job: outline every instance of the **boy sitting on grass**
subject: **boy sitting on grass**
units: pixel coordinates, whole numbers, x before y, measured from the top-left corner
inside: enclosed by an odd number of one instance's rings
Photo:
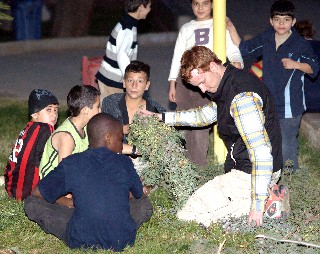
[[[140,61],[133,61],[126,67],[123,82],[123,88],[125,89],[125,93],[117,93],[110,95],[103,99],[102,106],[102,112],[107,113],[113,116],[123,124],[124,142],[124,148],[122,153],[126,154],[137,153],[136,148],[128,145],[126,141],[129,130],[129,126],[132,122],[133,117],[136,112],[142,109],[146,109],[152,112],[161,113],[166,111],[162,106],[148,97],[144,96],[145,91],[149,90],[150,82],[150,66]]]
[[[28,103],[28,109],[30,118],[31,118],[27,125],[20,133],[14,145],[7,164],[4,170],[5,186],[7,192],[9,196],[18,200],[24,200],[27,196],[31,195],[31,192],[39,180],[39,166],[45,144],[48,139],[54,130],[54,125],[56,124],[58,117],[59,102],[55,95],[48,91],[43,89],[35,89],[30,93]]]
[[[150,83],[150,66],[140,61],[133,61],[126,67],[123,82],[123,88],[125,89],[125,93],[115,93],[104,98],[102,104],[102,112],[107,113],[113,116],[123,124],[124,144],[122,153],[132,155],[133,159],[138,153],[135,145],[132,146],[128,144],[127,139],[129,131],[129,126],[132,122],[133,116],[140,110],[148,110],[157,113],[161,113],[167,111],[162,106],[148,97],[144,96],[145,92],[149,89]],[[139,175],[141,166],[137,157],[133,162]],[[149,194],[151,190],[151,187],[144,186],[144,193]]]
[[[40,179],[44,178],[48,173],[56,167],[61,160],[69,155],[85,151],[88,147],[88,139],[86,131],[86,126],[91,117],[100,112],[100,92],[95,88],[91,86],[77,85],[72,88],[68,94],[67,101],[68,108],[71,116],[64,121],[51,136],[46,143],[42,159],[40,165]]]
[[[92,117],[88,124],[89,149],[81,153],[71,155],[66,158],[38,184],[33,191],[31,196],[25,200],[25,211],[30,220],[36,221],[45,232],[50,233],[67,243],[70,248],[99,248],[120,251],[128,245],[134,245],[137,229],[141,223],[148,221],[152,214],[152,205],[143,193],[141,182],[130,159],[126,155],[121,155],[123,134],[121,123],[113,117],[107,114],[101,113]],[[72,193],[74,203],[69,207],[53,204],[58,198],[70,192]],[[129,199],[129,191],[136,199]]]

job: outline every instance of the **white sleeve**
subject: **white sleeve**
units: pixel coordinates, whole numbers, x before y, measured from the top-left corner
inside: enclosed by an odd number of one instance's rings
[[[181,58],[183,54],[186,49],[186,40],[185,29],[182,27],[179,32],[176,42],[173,56],[171,65],[170,72],[168,80],[176,80],[179,75],[180,69],[180,65]]]
[[[242,69],[244,66],[243,59],[240,52],[239,48],[234,44],[231,38],[230,34],[228,30],[226,30],[226,55],[229,61],[232,62],[240,62]]]
[[[130,52],[133,40],[133,34],[131,30],[125,29],[126,30],[121,30],[119,31],[116,39],[117,51],[117,60],[119,67],[120,70],[122,74],[123,77],[125,73],[125,69],[130,63],[129,52]]]
[[[200,107],[187,110],[171,112],[165,112],[165,119],[164,119],[166,124],[174,126],[189,126],[198,127],[207,126],[217,121],[217,106],[215,102],[211,102],[201,107]]]

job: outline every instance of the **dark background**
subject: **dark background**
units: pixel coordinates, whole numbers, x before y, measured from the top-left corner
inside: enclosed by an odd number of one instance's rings
[[[123,0],[45,0],[46,5],[51,15],[51,20],[42,23],[42,38],[63,37],[94,36],[108,36],[113,28],[120,18],[123,12]],[[255,35],[264,30],[269,24],[269,13],[270,7],[274,1],[272,0],[227,0],[227,14],[232,20],[236,26],[241,37],[245,35]],[[178,17],[182,15],[187,15],[193,18],[190,1],[188,0],[152,0],[152,10],[146,20],[140,22],[139,33],[178,31]],[[296,7],[296,14],[297,20],[304,19],[309,19],[317,30],[316,39],[320,39],[320,0],[292,0]],[[13,40],[12,33],[10,30],[10,23],[4,22],[0,28],[0,41],[8,41]]]

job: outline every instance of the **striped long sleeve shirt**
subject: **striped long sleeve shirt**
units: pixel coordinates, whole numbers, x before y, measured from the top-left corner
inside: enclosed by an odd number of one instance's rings
[[[265,200],[268,198],[268,187],[271,180],[273,169],[273,157],[271,153],[271,144],[266,130],[264,125],[265,121],[265,116],[262,108],[264,103],[258,94],[251,92],[244,92],[235,96],[231,104],[229,113],[232,117],[241,137],[246,145],[250,160],[252,164],[252,189],[251,197],[252,201],[251,210],[264,211]],[[217,105],[214,101],[209,104],[198,108],[185,111],[169,112],[163,113],[165,123],[177,126],[191,126],[198,127],[205,126],[217,121]]]

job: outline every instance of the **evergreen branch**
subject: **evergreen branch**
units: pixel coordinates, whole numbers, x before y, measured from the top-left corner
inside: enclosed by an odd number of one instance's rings
[[[317,245],[310,243],[299,241],[283,239],[276,239],[276,238],[264,235],[257,235],[256,238],[260,238],[269,239],[279,242],[296,243],[294,244],[302,245],[315,248],[320,248],[320,246],[318,245]]]

